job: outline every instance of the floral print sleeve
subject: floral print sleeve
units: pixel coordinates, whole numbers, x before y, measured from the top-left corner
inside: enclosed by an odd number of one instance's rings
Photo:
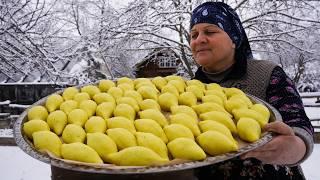
[[[311,135],[313,135],[314,131],[310,121],[305,112],[302,101],[298,92],[293,82],[280,67],[276,67],[273,71],[270,79],[270,83],[267,89],[267,101],[278,110],[281,115],[284,122],[285,123],[292,127],[297,127],[302,128],[307,131]]]

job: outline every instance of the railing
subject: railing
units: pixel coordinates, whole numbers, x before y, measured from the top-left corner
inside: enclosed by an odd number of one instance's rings
[[[1,111],[0,112],[0,129],[8,128],[12,128],[14,122],[19,115],[17,115],[21,113],[19,112],[22,112],[31,105],[12,104],[10,100],[7,100],[5,101],[0,102],[0,110],[6,109],[5,110],[5,112]]]
[[[303,99],[310,98],[314,98],[316,99],[314,103],[312,104],[306,104],[303,106],[308,107],[320,107],[320,92],[309,92],[305,93],[300,93],[301,98]]]
[[[301,98],[317,98],[317,101],[320,101],[320,92],[302,92],[304,93],[300,93]]]
[[[300,93],[301,98],[304,99],[308,99],[313,98],[316,100],[313,103],[309,104],[305,103],[304,106],[305,107],[315,107],[319,108],[320,106],[320,92],[309,92],[305,93]],[[310,119],[311,122],[313,122],[313,126],[316,132],[320,132],[320,118],[313,118],[315,119]]]
[[[0,140],[0,147],[1,145],[8,146],[14,146],[16,145],[15,141],[13,137],[13,133],[12,131],[13,125],[18,116],[19,115],[12,115],[9,113],[0,113],[0,135],[1,133]],[[4,133],[5,132],[7,133]],[[11,133],[8,133],[9,132]]]
[[[311,122],[318,122],[318,124],[317,125],[313,125],[314,129],[316,129],[320,130],[320,118],[315,118],[317,119],[310,119]]]

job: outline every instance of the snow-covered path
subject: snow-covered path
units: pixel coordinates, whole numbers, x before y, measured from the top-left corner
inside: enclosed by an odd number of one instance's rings
[[[15,146],[0,146],[0,169],[1,179],[4,180],[50,180],[51,172],[50,167],[49,165],[35,159],[30,156],[22,151],[19,147]]]
[[[314,150],[310,157],[304,162],[302,163],[302,167],[305,174],[307,180],[319,180],[320,178],[320,174],[319,170],[320,164],[320,144],[315,144]]]

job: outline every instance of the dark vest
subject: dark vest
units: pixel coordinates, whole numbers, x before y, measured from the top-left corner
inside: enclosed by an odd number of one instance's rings
[[[247,73],[243,76],[238,79],[230,79],[220,83],[221,86],[226,87],[235,87],[240,89],[247,93],[255,96],[261,99],[266,100],[266,91],[268,86],[270,82],[270,79],[273,69],[278,65],[270,61],[262,60],[248,60],[247,63]]]

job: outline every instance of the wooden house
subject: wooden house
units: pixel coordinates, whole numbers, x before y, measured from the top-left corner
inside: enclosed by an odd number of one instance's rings
[[[170,49],[166,48],[161,48],[163,49],[156,49],[149,54],[143,59],[134,66],[133,69],[134,69],[136,78],[145,77],[166,76],[177,73],[177,69],[178,67],[181,63],[181,61],[176,53]]]

